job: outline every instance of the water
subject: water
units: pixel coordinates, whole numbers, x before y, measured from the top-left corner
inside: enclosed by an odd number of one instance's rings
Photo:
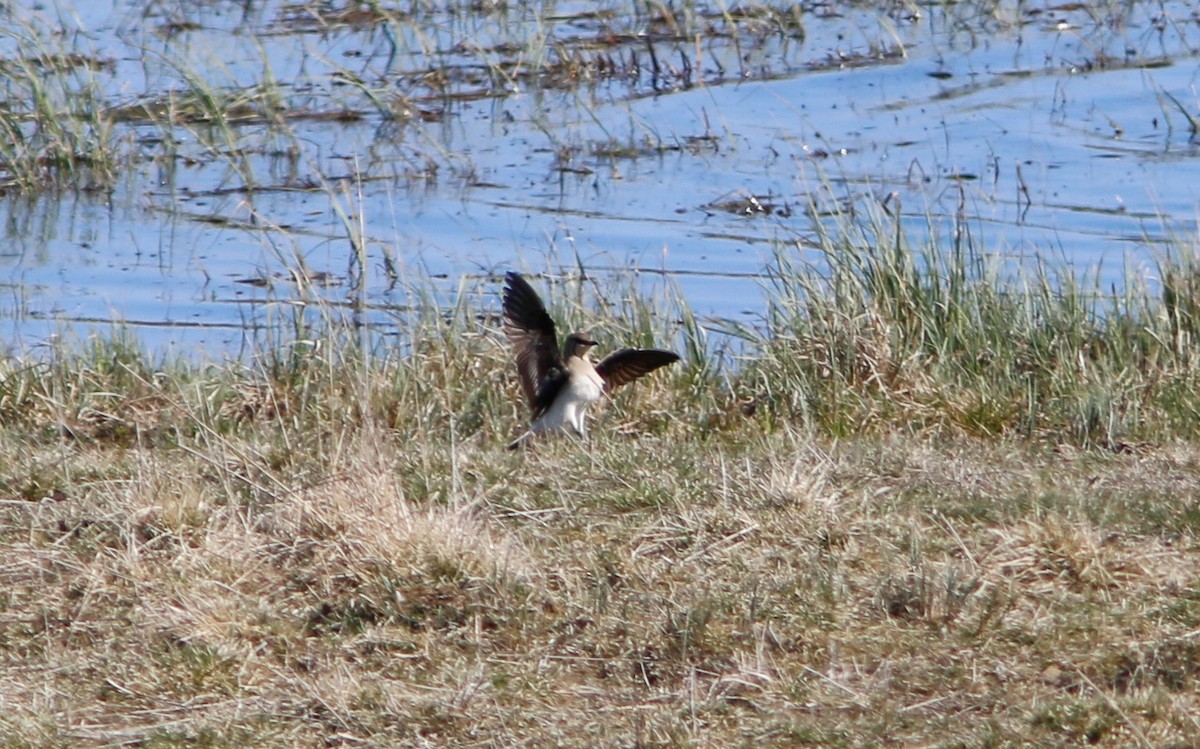
[[[801,5],[802,33],[791,4],[694,5],[695,12],[632,17],[629,3],[404,3],[386,23],[353,5],[264,2],[90,3],[64,1],[6,12],[0,61],[70,50],[96,62],[62,77],[120,116],[111,136],[127,160],[113,190],[77,193],[65,188],[29,198],[10,187],[0,201],[6,240],[0,255],[0,320],[11,350],[29,350],[61,332],[80,336],[124,322],[149,349],[236,355],[254,329],[277,322],[305,298],[367,305],[366,319],[385,330],[416,282],[432,281],[448,299],[463,278],[521,270],[605,273],[634,268],[665,272],[701,316],[752,322],[764,311],[758,276],[778,249],[804,254],[816,233],[808,206],[900,211],[910,234],[949,244],[957,229],[996,258],[1050,257],[1117,287],[1131,274],[1146,276],[1153,255],[1196,235],[1197,149],[1187,116],[1200,116],[1196,92],[1200,21],[1185,2],[1110,6],[998,4]],[[196,92],[215,92],[230,119],[213,123],[197,116]],[[361,234],[367,263],[359,266],[352,239]],[[23,93],[9,81],[9,100]]]

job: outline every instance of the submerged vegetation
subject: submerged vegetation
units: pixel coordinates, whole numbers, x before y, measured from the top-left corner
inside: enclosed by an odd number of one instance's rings
[[[150,361],[122,336],[40,361],[9,360],[0,376],[1,703],[0,736],[17,745],[312,746],[345,743],[388,745],[871,746],[881,741],[962,746],[1188,746],[1197,730],[1200,534],[1197,393],[1191,341],[1198,322],[1188,293],[1193,261],[1163,258],[1164,298],[1154,301],[1134,290],[1104,303],[1048,272],[1008,280],[969,255],[944,257],[885,242],[835,241],[819,273],[777,252],[767,330],[741,330],[742,344],[712,355],[702,325],[669,293],[649,303],[633,283],[570,279],[548,296],[556,316],[575,324],[598,318],[602,340],[679,341],[688,365],[620,393],[601,413],[589,445],[565,438],[514,454],[502,448],[525,418],[491,294],[464,288],[454,309],[419,308],[401,322],[398,339],[371,345],[327,316],[324,333],[263,351],[252,365],[218,367]]]
[[[777,75],[790,69],[786,60],[778,71],[762,52],[767,39],[784,43],[804,36],[798,5],[769,3],[723,9],[665,3],[633,4],[633,13],[610,9],[533,19],[531,9],[499,3],[421,3],[403,7],[380,3],[228,4],[217,2],[210,8],[175,9],[168,2],[130,11],[114,33],[120,50],[93,50],[80,42],[93,32],[69,4],[54,9],[13,7],[2,10],[7,26],[0,33],[0,81],[6,105],[0,108],[0,188],[31,194],[55,188],[86,190],[115,190],[123,168],[169,168],[172,161],[231,163],[249,192],[260,186],[248,164],[287,151],[320,159],[294,126],[306,121],[437,123],[455,101],[512,96],[528,89],[569,91],[608,82],[633,95]],[[318,34],[368,39],[369,49],[347,52],[348,61],[303,51],[286,64],[297,73],[280,78],[263,40]],[[428,142],[409,147],[410,173],[421,174],[435,162],[466,169],[453,155]],[[230,25],[233,59],[209,60],[216,50],[203,43],[206,33]],[[894,45],[861,52],[864,61],[902,54]],[[239,33],[238,15],[252,22],[257,38]],[[133,92],[126,77],[135,71],[147,89]],[[204,22],[183,20],[195,12]]]
[[[323,154],[304,123],[371,123],[384,141],[395,139],[396,169],[371,162],[367,178],[425,175],[442,168],[473,179],[472,155],[450,152],[429,127],[446,122],[462,101],[519,99],[523,94],[589,94],[575,101],[586,109],[609,99],[628,100],[732,83],[769,80],[807,72],[893,65],[907,57],[905,30],[919,23],[929,10],[913,3],[833,3],[817,6],[770,0],[747,2],[604,2],[587,9],[558,9],[520,3],[449,0],[415,3],[352,2],[160,3],[126,9],[114,5],[111,18],[65,1],[0,8],[0,95],[0,188],[28,195],[54,189],[115,190],[122,176],[153,178],[180,165],[232,164],[248,192],[271,183],[273,162],[284,153],[332,179],[339,171],[338,158]],[[1056,6],[1057,23],[1082,37],[1088,56],[1055,63],[1086,70],[1166,64],[1152,38],[1188,47],[1191,24],[1133,4],[1108,3],[1101,10],[1082,5]],[[585,150],[601,158],[680,149],[680,134],[658,132],[651,122],[634,122],[633,135],[584,142],[535,114],[531,117],[558,149]],[[971,2],[938,6],[951,37],[981,29],[1000,35],[1043,23],[1044,9]],[[1111,31],[1149,13],[1155,25],[1136,47]],[[834,46],[807,48],[809,25],[821,25]],[[1190,114],[1165,91],[1162,120]],[[712,141],[711,131],[682,138]],[[302,189],[304,182],[273,186]],[[947,92],[961,97],[969,88]]]

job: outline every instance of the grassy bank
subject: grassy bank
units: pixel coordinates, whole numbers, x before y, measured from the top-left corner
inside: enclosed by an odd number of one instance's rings
[[[1041,273],[1008,279],[968,257],[948,261],[885,243],[872,252],[831,243],[817,271],[778,255],[767,328],[749,332],[737,366],[705,366],[702,325],[666,293],[654,307],[628,285],[540,281],[559,319],[590,321],[602,341],[676,341],[691,361],[623,392],[599,413],[590,452],[568,439],[516,454],[502,449],[523,423],[509,354],[495,323],[495,299],[465,291],[456,310],[419,313],[401,323],[399,341],[369,351],[332,331],[317,345],[280,346],[248,365],[203,366],[151,361],[120,338],[39,361],[6,361],[0,379],[0,738],[11,746],[701,746],[1039,745],[1189,746],[1197,733],[1200,497],[1190,260],[1164,259],[1165,294],[1134,291],[1094,303],[1072,280]]]

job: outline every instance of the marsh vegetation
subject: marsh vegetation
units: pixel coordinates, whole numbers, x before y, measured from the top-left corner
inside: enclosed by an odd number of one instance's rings
[[[511,358],[492,308],[465,291],[451,313],[432,306],[407,318],[402,346],[370,350],[338,324],[245,365],[195,366],[153,361],[119,338],[39,363],[10,361],[0,375],[3,577],[0,734],[22,745],[539,745],[873,745],[880,741],[976,746],[1024,745],[1187,746],[1196,732],[1198,523],[1196,312],[1176,296],[1095,309],[1063,282],[1007,286],[954,265],[915,273],[919,256],[873,247],[836,249],[849,262],[830,278],[777,268],[770,331],[713,360],[679,299],[639,297],[635,287],[561,283],[551,298],[559,319],[602,321],[597,338],[680,342],[689,365],[624,391],[600,412],[590,444],[557,440],[514,454],[503,447],[525,424]]]
[[[560,234],[542,259],[509,260],[535,275],[555,318],[604,342],[675,348],[685,360],[600,406],[589,443],[555,439],[514,454],[503,449],[526,422],[499,314],[500,273],[488,268],[445,278],[371,233],[425,187],[434,196],[452,175],[460,201],[492,188],[501,156],[432,135],[483,99],[543,127],[555,181],[618,165],[632,173],[654,158],[715,162],[737,139],[694,118],[691,137],[589,137],[549,123],[557,106],[575,100],[575,116],[605,121],[595,91],[620,102],[858,66],[892,65],[906,53],[904,29],[929,14],[959,19],[956,35],[1046,33],[1041,10],[984,5],[594,4],[594,10],[515,3],[231,4],[198,3],[204,22],[165,2],[120,26],[156,53],[136,57],[154,95],[115,95],[104,81],[131,62],[59,31],[76,13],[9,15],[3,167],[9,193],[120,198],[130,188],[172,236],[200,237],[198,225],[252,241],[272,259],[242,285],[266,290],[238,357],[164,353],[131,326],[15,351],[0,362],[0,743],[13,746],[957,746],[1191,747],[1200,731],[1200,460],[1200,258],[1184,235],[1145,236],[1144,261],[1119,279],[1036,258],[1017,261],[984,242],[973,178],[960,170],[929,181],[945,200],[916,209],[904,186],[881,195],[848,172],[820,169],[797,195],[735,189],[694,199],[706,214],[755,225],[720,240],[763,246],[757,271],[736,277],[762,297],[754,316],[699,313],[683,272],[599,263]],[[1185,57],[1195,21],[1136,3],[1054,9],[1087,29],[1094,70],[1142,69],[1154,43]],[[256,29],[218,67],[180,54],[247,22]],[[860,20],[839,56],[811,51],[833,13]],[[353,133],[366,122],[373,136],[354,159],[313,133]],[[313,260],[314,245],[343,264],[336,275]],[[338,74],[294,76],[281,59],[305,71],[329,64]],[[275,47],[317,38],[330,48],[299,44],[294,58]],[[381,285],[402,290],[403,305],[381,297]],[[1017,189],[1004,210],[1032,208]],[[319,204],[320,225],[293,219]],[[597,193],[626,178],[584,183]],[[1133,36],[1135,52],[1105,52]],[[149,170],[162,188],[139,193]]]
[[[678,285],[700,318],[760,322],[766,304],[757,281],[781,244],[817,263],[825,235],[881,211],[897,216],[916,245],[968,243],[999,262],[1034,273],[1046,257],[1108,293],[1132,277],[1153,285],[1155,260],[1195,234],[1192,65],[1200,41],[1200,22],[1184,2],[1033,6],[1017,3],[591,3],[585,4],[427,2],[409,3],[156,2],[143,5],[56,2],[1,9],[0,192],[6,240],[0,321],[16,350],[39,345],[63,326],[85,335],[124,323],[152,350],[239,355],[258,328],[274,328],[278,310],[312,300],[357,305],[364,323],[386,330],[397,310],[422,303],[407,280],[448,306],[462,277],[477,279],[509,269],[604,274],[632,267],[663,274]]]

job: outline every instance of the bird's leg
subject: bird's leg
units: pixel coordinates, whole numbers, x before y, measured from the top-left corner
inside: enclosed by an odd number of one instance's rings
[[[563,429],[564,433],[568,435],[571,439],[576,440],[585,446],[587,442],[587,437],[586,430],[580,428],[577,424],[571,423],[569,429]]]
[[[575,422],[573,425],[582,443],[586,446],[590,444],[586,420],[586,409],[580,409],[577,413]]]

